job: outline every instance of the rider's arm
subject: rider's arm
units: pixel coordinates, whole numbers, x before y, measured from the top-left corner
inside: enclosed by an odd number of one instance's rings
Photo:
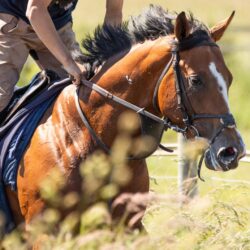
[[[72,58],[70,53],[63,43],[56,30],[52,20],[48,12],[48,7],[52,0],[29,0],[27,8],[26,15],[30,22],[34,30],[40,39],[44,44],[51,52],[63,66],[68,73],[74,77],[74,83],[79,85],[81,78],[82,73],[80,68]]]
[[[105,20],[104,22],[109,25],[120,25],[122,21],[122,14],[123,0],[106,0],[106,11]]]

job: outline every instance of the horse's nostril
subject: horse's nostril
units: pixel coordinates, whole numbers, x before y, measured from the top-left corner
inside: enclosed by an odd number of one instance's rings
[[[224,164],[227,165],[233,162],[236,158],[238,154],[238,152],[236,148],[232,147],[228,147],[226,148],[221,148],[218,153],[217,155],[219,160]]]

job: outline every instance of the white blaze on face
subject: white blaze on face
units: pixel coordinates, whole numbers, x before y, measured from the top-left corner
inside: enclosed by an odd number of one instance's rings
[[[209,68],[212,74],[215,78],[217,81],[220,92],[221,92],[224,99],[228,108],[229,108],[228,96],[227,91],[227,85],[225,79],[224,79],[222,74],[219,72],[218,71],[214,62],[212,62],[209,64]]]

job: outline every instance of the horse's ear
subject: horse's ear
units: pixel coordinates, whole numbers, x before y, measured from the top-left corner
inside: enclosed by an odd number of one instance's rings
[[[235,14],[235,11],[233,11],[229,18],[226,19],[216,25],[210,29],[210,32],[211,36],[216,43],[219,39],[220,40],[224,33],[227,28],[231,22]]]
[[[185,12],[182,12],[177,16],[174,30],[175,36],[178,40],[179,41],[181,41],[187,37],[189,37],[188,36],[190,32],[190,27],[189,22],[186,17]]]

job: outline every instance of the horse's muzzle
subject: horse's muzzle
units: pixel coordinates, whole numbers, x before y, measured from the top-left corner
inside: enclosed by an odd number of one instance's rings
[[[240,159],[245,156],[246,153],[245,146],[241,138],[242,137],[238,137],[238,143],[232,143],[232,145],[229,144],[231,143],[225,143],[226,145],[219,146],[220,143],[211,146],[205,153],[205,163],[207,167],[208,168],[212,170],[221,171],[228,171],[237,168]]]

